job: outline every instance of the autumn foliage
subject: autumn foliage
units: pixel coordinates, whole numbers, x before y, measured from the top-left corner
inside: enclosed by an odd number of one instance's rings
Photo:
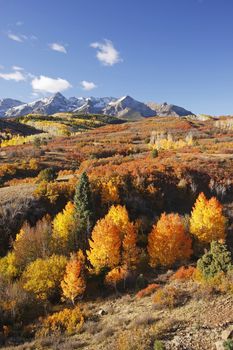
[[[65,256],[53,255],[46,259],[38,259],[29,264],[25,270],[22,277],[24,285],[24,289],[29,292],[31,292],[39,299],[43,300],[47,300],[54,297],[59,297],[61,292],[60,287],[61,280],[62,280],[64,275],[67,262],[67,258]]]
[[[138,257],[137,239],[137,233],[135,225],[130,221],[128,213],[125,206],[118,205],[116,206],[112,206],[109,211],[106,217],[113,222],[120,231],[120,235],[122,247],[122,264],[132,269],[136,267],[137,263]]]
[[[185,281],[194,278],[194,274],[196,273],[196,268],[192,266],[187,267],[183,266],[182,266],[171,276],[171,280],[181,280]]]
[[[42,323],[40,328],[37,332],[37,336],[43,337],[48,336],[53,334],[64,333],[71,334],[74,332],[79,332],[82,327],[84,323],[84,317],[79,307],[78,306],[73,309],[70,309],[66,308],[63,310],[59,312],[57,312],[49,316],[42,320]]]
[[[65,273],[63,281],[62,280],[61,285],[64,297],[71,300],[74,305],[75,300],[78,296],[82,296],[85,291],[86,287],[86,284],[84,274],[85,262],[85,258],[81,250],[79,250],[77,254],[72,254],[70,259],[66,266],[66,273]]]
[[[136,295],[136,298],[139,299],[144,298],[142,297],[148,296],[155,292],[160,286],[159,284],[153,283],[151,284],[150,284],[145,288],[141,289]]]
[[[127,269],[126,269],[122,267],[117,267],[108,272],[105,278],[105,282],[106,284],[111,286],[115,288],[116,291],[117,289],[117,284],[120,282],[125,280],[127,276]]]
[[[121,246],[120,231],[117,227],[109,218],[105,217],[97,222],[92,232],[92,237],[89,241],[90,249],[87,253],[88,259],[93,267],[98,274],[102,269],[107,268],[111,269],[119,265],[120,261],[120,248]]]
[[[75,215],[75,207],[72,202],[68,202],[65,207],[63,211],[57,214],[53,221],[53,225],[52,238],[53,244],[55,251],[62,253],[66,253],[74,250],[75,246],[77,226],[77,221]]]
[[[148,238],[148,251],[150,259],[150,265],[153,267],[159,266],[157,265],[167,266],[171,265],[177,261],[188,259],[192,253],[192,242],[190,238],[185,231],[185,227],[181,218],[178,214],[162,214],[162,215],[158,222],[154,225],[152,230]]]
[[[91,240],[89,241],[90,249],[87,253],[88,258],[91,264],[97,272],[104,268],[108,268],[112,269],[120,265],[124,265],[128,268],[133,268],[136,266],[138,254],[138,249],[136,245],[137,234],[134,225],[130,222],[126,208],[119,205],[117,206],[112,206],[106,216],[101,220],[99,220],[93,230]]]
[[[214,240],[218,240],[225,239],[225,233],[226,219],[223,214],[222,206],[217,199],[213,196],[209,201],[202,192],[198,197],[194,206],[191,217],[190,222],[190,231],[196,238],[202,242],[208,243]]]

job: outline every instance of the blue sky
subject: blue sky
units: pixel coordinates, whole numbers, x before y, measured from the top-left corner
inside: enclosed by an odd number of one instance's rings
[[[233,0],[227,0],[58,0],[0,0],[0,98],[10,97],[25,101],[30,101],[59,90],[66,96],[122,96],[128,94],[141,101],[169,102],[185,107],[196,113],[223,114],[233,114]]]

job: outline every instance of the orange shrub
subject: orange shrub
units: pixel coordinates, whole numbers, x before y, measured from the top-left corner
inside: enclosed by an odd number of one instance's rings
[[[188,280],[193,279],[194,275],[196,271],[196,268],[192,266],[186,267],[182,266],[171,276],[171,280]]]
[[[157,284],[153,283],[154,284],[150,284],[145,288],[141,290],[136,294],[136,298],[139,299],[143,298],[143,297],[151,295],[151,294],[157,290],[160,286],[161,285]]]

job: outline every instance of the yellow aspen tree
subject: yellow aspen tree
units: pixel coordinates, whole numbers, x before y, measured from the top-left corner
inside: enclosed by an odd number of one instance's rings
[[[65,256],[57,255],[53,255],[45,260],[40,258],[32,262],[27,266],[22,275],[23,287],[26,291],[31,292],[39,299],[43,300],[47,300],[56,297],[60,294],[61,290],[60,285],[64,275],[67,262],[67,258]]]
[[[202,242],[208,243],[212,241],[217,240],[216,241],[225,239],[225,235],[226,219],[223,214],[223,210],[222,206],[218,200],[213,196],[209,201],[202,192],[198,197],[192,211],[190,222],[190,231],[196,238]]]
[[[177,214],[170,214],[166,215],[164,212],[159,220],[154,226],[148,238],[148,250],[150,261],[150,266],[155,267],[158,265],[167,266],[171,265],[177,261],[189,258],[192,253],[192,242],[190,237],[186,234],[184,225],[181,217]]]
[[[109,210],[108,215],[107,213],[106,218],[110,219],[119,229],[121,232],[122,236],[124,235],[124,231],[126,230],[129,223],[129,218],[127,210],[125,206],[118,205],[114,206],[113,204]]]
[[[85,263],[85,258],[83,253],[80,249],[77,254],[72,254],[71,257],[66,266],[66,270],[63,281],[61,283],[63,294],[67,299],[70,299],[73,304],[75,303],[75,299],[79,296],[83,295],[85,291],[86,287],[86,283],[84,275]]]
[[[111,179],[106,182],[104,182],[102,183],[101,194],[101,201],[106,204],[112,203],[116,203],[120,201],[119,193],[117,184],[114,182],[115,181]]]
[[[52,239],[53,243],[53,247],[55,251],[59,253],[66,254],[75,249],[75,239],[77,228],[77,222],[75,214],[75,207],[72,202],[68,202],[62,212],[57,214],[53,221]]]

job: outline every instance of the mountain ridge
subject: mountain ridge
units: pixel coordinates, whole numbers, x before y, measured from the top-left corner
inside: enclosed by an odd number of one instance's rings
[[[146,103],[138,101],[128,95],[119,98],[111,97],[73,97],[67,98],[59,92],[49,97],[45,97],[28,103],[24,103],[17,100],[9,99],[4,99],[0,100],[0,117],[17,117],[29,114],[41,113],[42,114],[52,114],[60,112],[72,112],[86,114],[101,114],[118,117],[122,119],[137,120],[141,118],[151,117],[160,115],[165,116],[171,115],[174,116],[180,116],[193,115],[193,113],[179,106],[166,104],[159,104],[154,102],[150,103]]]

